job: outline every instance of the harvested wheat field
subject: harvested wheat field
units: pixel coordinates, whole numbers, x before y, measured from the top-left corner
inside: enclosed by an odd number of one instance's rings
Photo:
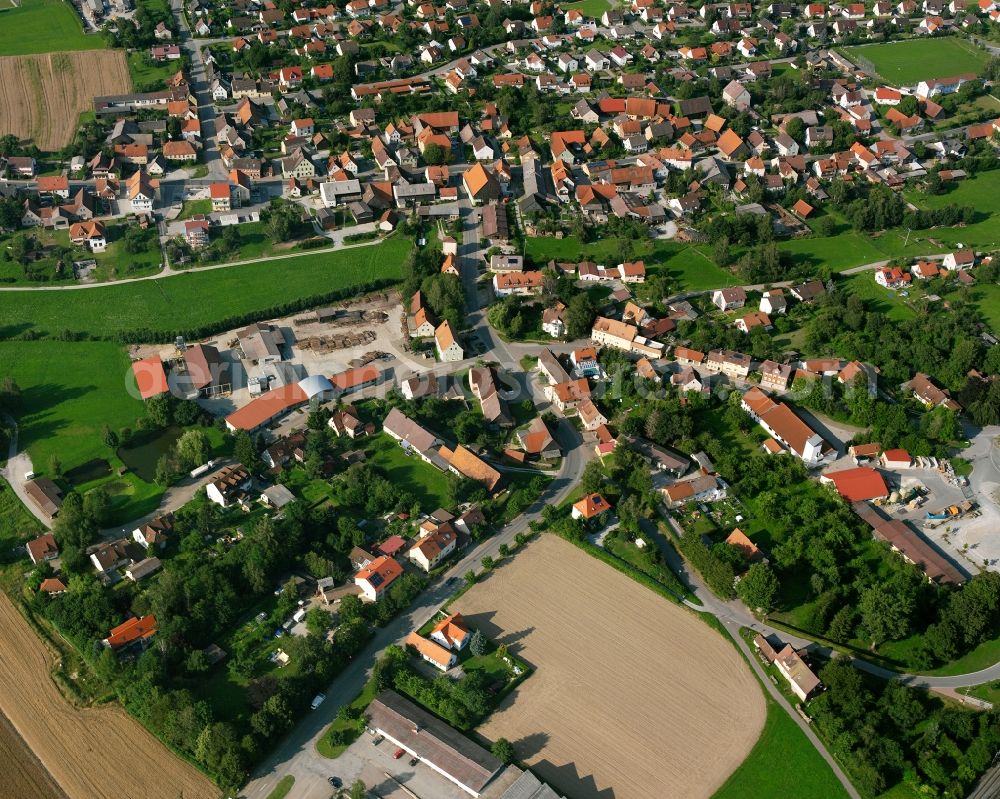
[[[192,766],[177,758],[139,724],[119,708],[76,709],[65,700],[49,676],[51,664],[49,652],[7,597],[0,596],[0,709],[69,799],[215,799],[220,793],[209,780]]]
[[[12,133],[23,139],[30,139],[43,151],[57,150],[71,143],[82,112],[92,110],[93,96],[128,93],[132,88],[124,51],[95,50],[91,51],[0,57],[0,134]]]
[[[536,670],[478,730],[491,741],[503,736],[513,742],[518,755],[545,780],[574,799],[693,799],[711,796],[751,751],[763,727],[767,710],[760,687],[735,648],[696,617],[554,535],[543,535],[452,604],[475,627],[504,644]]]

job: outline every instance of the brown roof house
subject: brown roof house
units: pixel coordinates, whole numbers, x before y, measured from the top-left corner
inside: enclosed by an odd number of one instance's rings
[[[31,480],[25,483],[25,491],[30,499],[42,516],[50,525],[58,514],[63,502],[63,495],[61,490],[51,479],[42,477]]]
[[[39,536],[26,544],[26,548],[30,559],[33,564],[37,564],[43,561],[48,561],[58,558],[59,554],[59,550],[54,537],[50,532]]]
[[[448,468],[455,473],[481,483],[485,486],[488,492],[494,492],[501,480],[501,474],[472,452],[459,443],[453,451],[443,445],[439,451],[441,456],[448,464]]]
[[[754,644],[765,661],[769,664],[775,665],[783,677],[787,680],[792,691],[803,702],[820,687],[820,680],[812,671],[797,651],[788,643],[778,651],[762,634],[756,634]]]

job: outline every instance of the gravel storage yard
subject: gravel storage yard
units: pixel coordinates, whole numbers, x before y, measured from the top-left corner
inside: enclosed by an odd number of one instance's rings
[[[64,699],[49,676],[51,665],[50,654],[7,597],[0,596],[0,710],[70,799],[213,799],[220,794],[209,780],[192,766],[180,760],[120,708],[112,706],[95,709],[76,709]],[[4,776],[0,776],[0,795],[35,799],[27,792],[8,793],[4,788]],[[0,738],[0,762],[6,762],[3,747],[7,745]],[[36,768],[35,778],[40,781],[41,776]],[[41,796],[53,797],[51,791]]]
[[[453,604],[471,624],[503,643],[537,670],[478,731],[491,741],[504,736],[513,742],[519,756],[545,780],[575,799],[693,799],[711,796],[744,759],[761,733],[767,712],[760,686],[735,648],[693,614],[659,596],[557,537],[546,534],[507,561]]]

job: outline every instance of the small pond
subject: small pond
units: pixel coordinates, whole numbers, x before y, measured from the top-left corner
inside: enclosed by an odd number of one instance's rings
[[[178,427],[170,427],[160,430],[140,431],[133,435],[128,444],[119,448],[117,454],[129,469],[144,481],[150,483],[154,482],[157,463],[162,455],[171,453],[178,439],[183,431]]]

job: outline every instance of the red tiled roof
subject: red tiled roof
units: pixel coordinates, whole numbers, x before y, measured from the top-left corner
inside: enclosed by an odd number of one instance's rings
[[[597,493],[592,493],[577,501],[573,506],[585,519],[589,519],[601,514],[609,510],[611,506],[603,496]]]
[[[271,419],[307,402],[309,397],[297,382],[267,392],[226,417],[226,422],[235,429],[252,431],[256,429]]]
[[[132,363],[132,369],[141,398],[145,400],[168,391],[167,378],[162,362],[158,356],[151,356]]]
[[[153,614],[141,617],[134,617],[112,629],[107,638],[108,645],[113,649],[119,648],[135,641],[151,637],[156,633],[156,619]]]
[[[874,469],[867,467],[858,467],[822,474],[823,479],[833,483],[838,493],[850,502],[869,500],[889,496],[889,490],[881,474]]]

